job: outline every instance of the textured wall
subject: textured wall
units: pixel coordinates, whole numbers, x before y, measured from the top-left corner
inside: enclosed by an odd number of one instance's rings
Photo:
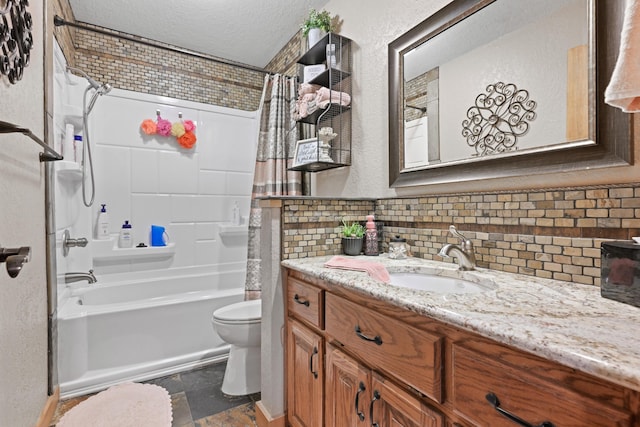
[[[542,175],[533,177],[518,177],[507,180],[490,180],[434,186],[423,186],[401,189],[390,189],[388,185],[388,124],[387,59],[389,43],[447,4],[447,0],[420,1],[416,0],[400,0],[392,3],[381,0],[343,2],[338,0],[332,0],[325,7],[331,14],[338,15],[343,22],[339,33],[354,40],[353,77],[353,140],[352,145],[353,161],[350,167],[313,174],[313,195],[323,197],[387,197],[411,195],[438,194],[473,191],[488,192],[498,190],[588,185],[604,185],[612,183],[630,183],[640,181],[640,167],[636,158],[636,166],[584,171],[569,171],[559,174]]]
[[[0,246],[7,247],[31,246],[32,252],[31,258],[17,278],[11,279],[6,272],[4,263],[0,266],[0,426],[29,426],[35,424],[47,398],[47,304],[44,181],[44,167],[38,160],[39,146],[21,134],[0,135]],[[43,1],[34,1],[27,7],[33,18],[32,32],[34,43],[30,64],[25,70],[23,79],[14,85],[9,84],[5,77],[0,78],[0,120],[30,128],[36,136],[44,138],[44,84]]]
[[[443,0],[420,1],[416,0],[400,0],[392,2],[381,0],[364,1],[360,0],[347,2],[336,0],[332,0],[324,7],[333,15],[338,15],[343,22],[339,33],[353,40],[352,109],[352,166],[314,174],[313,196],[326,197],[358,197],[364,195],[368,197],[393,196],[393,192],[388,189],[388,117],[387,66],[388,44],[402,34],[445,5],[449,1]]]

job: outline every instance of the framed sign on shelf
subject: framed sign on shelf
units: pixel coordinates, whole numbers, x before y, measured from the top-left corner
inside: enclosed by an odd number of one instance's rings
[[[311,163],[318,161],[318,142],[317,138],[308,138],[310,139],[298,140],[296,144],[293,166],[295,167]]]

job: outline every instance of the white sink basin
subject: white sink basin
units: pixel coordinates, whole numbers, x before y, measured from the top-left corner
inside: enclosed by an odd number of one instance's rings
[[[489,288],[463,279],[420,273],[390,273],[390,284],[394,286],[443,294],[462,293],[478,293],[490,290]]]

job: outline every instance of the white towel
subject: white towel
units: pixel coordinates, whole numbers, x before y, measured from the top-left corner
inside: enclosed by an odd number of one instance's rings
[[[620,50],[611,80],[605,92],[605,102],[610,105],[619,108],[623,111],[628,113],[640,111],[640,0],[627,0],[621,36]]]

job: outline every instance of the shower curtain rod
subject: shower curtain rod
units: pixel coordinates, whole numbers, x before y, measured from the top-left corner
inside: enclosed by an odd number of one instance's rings
[[[67,21],[55,14],[54,19],[54,24],[56,27],[61,26],[68,26],[109,36],[152,47],[188,55],[222,64],[236,67],[256,72],[274,74],[264,69],[257,67],[232,61],[217,58],[191,50],[163,44],[153,40],[142,40],[132,37],[111,32],[90,26],[83,23]]]

